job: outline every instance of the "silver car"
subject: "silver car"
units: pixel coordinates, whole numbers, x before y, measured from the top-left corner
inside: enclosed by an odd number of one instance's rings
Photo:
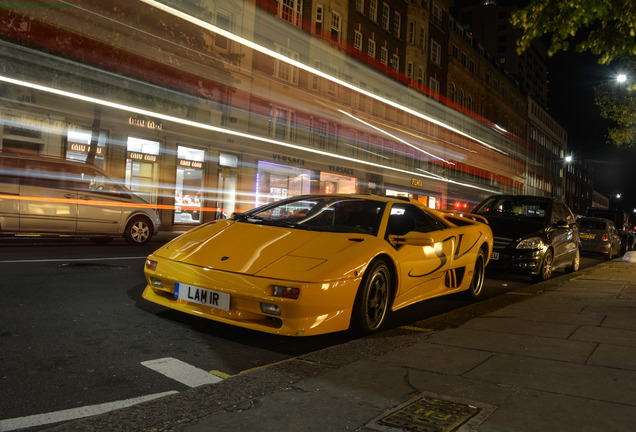
[[[602,253],[609,260],[616,256],[620,255],[621,249],[621,237],[613,222],[608,219],[592,217],[582,217],[577,220],[579,227],[579,234],[583,251],[588,252]]]
[[[97,243],[105,243],[121,235],[131,245],[143,245],[159,230],[160,220],[156,210],[144,200],[109,177],[100,169],[91,165],[51,158],[20,155],[0,152],[0,235],[22,235],[27,234],[89,237]]]

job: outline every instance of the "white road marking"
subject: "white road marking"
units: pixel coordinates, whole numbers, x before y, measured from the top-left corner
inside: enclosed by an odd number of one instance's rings
[[[0,261],[0,263],[20,263],[43,262],[66,262],[89,261],[99,261],[116,260],[139,259],[145,259],[148,257],[143,255],[142,257],[115,257],[93,258],[74,258],[52,259],[32,259],[10,260],[4,260]]]
[[[204,370],[200,369],[174,358],[169,357],[141,362],[141,364],[166,376],[190,387],[195,387],[206,384],[211,384],[219,382],[224,379],[212,374]]]
[[[22,417],[12,419],[0,420],[0,431],[10,431],[38,426],[55,423],[73,420],[105,413],[169,395],[179,393],[176,391],[169,391],[167,392],[159,393],[125,400],[64,410],[48,413]]]

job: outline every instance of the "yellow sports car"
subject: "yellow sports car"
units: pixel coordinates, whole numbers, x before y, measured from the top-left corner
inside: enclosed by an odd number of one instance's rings
[[[428,298],[464,291],[474,299],[482,294],[485,267],[492,251],[492,233],[484,218],[473,215],[462,215],[429,209],[416,201],[368,195],[305,195],[278,201],[233,217],[203,225],[176,238],[149,256],[145,265],[147,284],[142,297],[147,300],[174,309],[213,320],[270,333],[293,336],[314,335],[353,328],[364,333],[379,331],[386,319],[388,313]]]

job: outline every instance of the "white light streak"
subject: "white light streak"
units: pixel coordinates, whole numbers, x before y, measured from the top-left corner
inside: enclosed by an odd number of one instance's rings
[[[431,117],[425,115],[417,111],[389,100],[370,92],[355,86],[314,68],[257,44],[249,40],[182,12],[154,0],[140,0],[143,2],[154,7],[212,32],[218,34],[243,45],[257,51],[316,75],[331,81],[337,84],[355,91],[417,117],[437,125],[452,132],[465,137],[501,154],[507,155],[509,154],[477,138]]]
[[[0,75],[0,82],[4,82],[70,98],[109,107],[118,110],[140,114],[196,128],[253,140],[288,148],[334,158],[346,161],[405,174],[439,180],[439,177],[423,175],[412,171],[361,160],[354,158],[280,141],[265,137],[253,135],[241,132],[196,122],[143,109],[79,94],[53,88],[38,84],[15,79]],[[447,179],[445,182],[460,185],[493,193],[498,191],[463,183]]]

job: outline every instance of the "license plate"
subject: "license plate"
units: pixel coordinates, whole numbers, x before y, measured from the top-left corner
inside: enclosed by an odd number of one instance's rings
[[[580,234],[580,238],[590,239],[594,239],[595,237],[595,235],[593,234]]]
[[[491,256],[491,260],[498,260],[499,258],[499,253],[497,252],[492,252]]]
[[[223,293],[207,289],[180,283],[175,283],[175,288],[174,297],[180,299],[220,309],[229,310],[230,302],[230,295],[226,293]]]

